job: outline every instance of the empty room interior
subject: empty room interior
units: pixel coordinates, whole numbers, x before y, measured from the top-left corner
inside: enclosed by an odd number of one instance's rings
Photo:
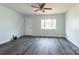
[[[79,4],[77,3],[0,3],[0,55],[79,55],[79,24],[78,26],[79,22]]]

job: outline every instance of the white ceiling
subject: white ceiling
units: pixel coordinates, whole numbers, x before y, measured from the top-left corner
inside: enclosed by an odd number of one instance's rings
[[[30,15],[39,14],[58,14],[67,12],[67,11],[75,5],[74,3],[46,3],[45,7],[49,7],[53,9],[50,11],[51,10],[46,10],[46,12],[44,13],[40,11],[36,12],[33,11],[37,9],[29,6],[32,5],[36,5],[36,3],[1,3],[0,5],[2,5],[8,8],[12,9],[25,15],[32,14]]]

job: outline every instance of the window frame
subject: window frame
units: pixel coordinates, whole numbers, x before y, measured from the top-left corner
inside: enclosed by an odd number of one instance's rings
[[[47,30],[56,29],[56,19],[41,19],[41,29],[47,29]],[[48,23],[48,25],[47,24]],[[51,23],[49,24],[49,23]],[[49,21],[50,20],[50,21]],[[48,26],[49,25],[49,26]]]

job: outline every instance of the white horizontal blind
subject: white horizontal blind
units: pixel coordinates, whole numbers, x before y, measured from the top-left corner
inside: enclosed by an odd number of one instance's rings
[[[56,19],[41,19],[41,29],[56,29]]]

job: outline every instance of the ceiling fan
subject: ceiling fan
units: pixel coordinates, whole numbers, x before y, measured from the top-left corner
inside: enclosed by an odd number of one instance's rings
[[[37,8],[34,12],[36,12],[40,10],[40,11],[45,12],[45,10],[52,10],[52,8],[45,8],[45,5],[47,4],[43,3],[37,3],[37,6],[30,5],[32,6],[30,7]]]

